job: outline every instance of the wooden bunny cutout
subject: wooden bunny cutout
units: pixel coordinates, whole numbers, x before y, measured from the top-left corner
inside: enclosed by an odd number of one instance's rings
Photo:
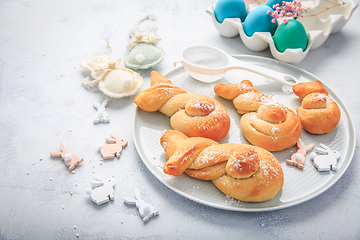
[[[141,199],[139,191],[135,190],[135,199],[133,198],[124,198],[124,202],[127,204],[131,205],[135,205],[137,207],[142,218],[144,223],[148,221],[151,218],[158,215],[158,210],[155,210],[153,206],[151,204],[147,203],[142,199]]]
[[[61,151],[56,151],[50,152],[50,155],[53,157],[62,157],[65,163],[69,168],[69,171],[72,171],[78,165],[84,161],[83,158],[80,159],[74,154],[69,153],[65,148],[64,144],[62,143],[60,143],[60,147]]]
[[[102,103],[101,101],[101,105],[96,102],[93,103],[94,108],[98,111],[97,112],[95,120],[94,121],[93,120],[94,124],[103,123],[109,123],[110,121],[109,117],[108,119],[108,114],[105,110],[107,109],[105,109],[108,103],[108,101],[106,98]]]
[[[123,147],[124,149],[127,145],[127,141],[123,139],[119,139],[115,134],[111,134],[111,138],[106,138],[106,142],[111,143],[111,144],[106,145],[101,148],[101,154],[104,160],[107,159],[112,159],[116,157],[119,158],[121,154]]]
[[[305,157],[306,153],[311,150],[313,149],[314,143],[310,144],[305,147],[301,140],[299,139],[297,142],[297,147],[298,149],[296,153],[292,154],[291,159],[286,160],[286,163],[290,165],[293,165],[301,169],[304,169]]]
[[[318,171],[324,171],[337,170],[337,166],[336,165],[340,156],[340,152],[331,149],[327,146],[323,144],[319,143],[322,148],[316,148],[316,152],[320,153],[321,154],[327,154],[325,155],[318,155],[314,157],[313,158],[313,162]]]
[[[93,202],[94,202],[98,205],[100,205],[109,202],[109,200],[114,200],[114,193],[115,181],[111,179],[104,179],[101,177],[95,177],[96,181],[91,181],[90,184],[95,187],[94,189],[88,188],[85,192],[90,195]]]

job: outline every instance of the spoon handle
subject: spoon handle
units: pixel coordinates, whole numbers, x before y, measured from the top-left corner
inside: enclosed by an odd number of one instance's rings
[[[297,83],[298,83],[298,80],[294,77],[290,75],[279,72],[263,67],[253,64],[242,61],[233,57],[231,57],[230,63],[227,69],[227,70],[236,69],[241,69],[256,73],[263,76],[274,80],[283,84],[291,87]]]

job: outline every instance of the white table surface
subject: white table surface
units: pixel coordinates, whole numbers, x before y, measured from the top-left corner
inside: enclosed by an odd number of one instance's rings
[[[250,213],[226,211],[202,205],[186,198],[171,190],[153,176],[140,159],[134,144],[132,126],[135,111],[134,96],[122,99],[112,99],[107,108],[111,123],[95,125],[91,122],[97,113],[92,105],[93,101],[99,102],[106,97],[97,91],[89,91],[80,84],[87,74],[80,66],[80,62],[91,58],[94,52],[104,51],[106,47],[104,38],[109,38],[112,51],[109,55],[112,59],[124,58],[129,37],[128,33],[136,21],[149,14],[155,14],[158,19],[141,23],[143,27],[151,23],[158,24],[157,35],[163,39],[158,44],[166,53],[164,61],[152,69],[139,72],[144,79],[143,90],[149,86],[149,73],[154,69],[163,74],[173,70],[173,60],[178,59],[181,50],[189,45],[206,44],[221,48],[230,54],[245,54],[272,57],[269,49],[262,52],[252,52],[243,45],[238,37],[226,38],[220,36],[205,9],[215,4],[214,0],[187,0],[166,2],[153,0],[119,1],[100,1],[88,0],[68,1],[23,0],[17,1],[1,0],[0,5],[0,205],[0,239],[231,239],[356,239],[360,237],[359,205],[360,191],[359,141],[351,164],[340,180],[324,193],[309,201],[293,207],[275,211]],[[346,105],[354,121],[357,137],[360,130],[359,92],[360,28],[360,13],[358,8],[348,23],[339,33],[330,36],[320,48],[309,52],[306,58],[296,66],[317,76],[333,89]],[[85,190],[96,175],[114,178],[117,184],[115,190],[115,200],[100,206],[91,201]],[[102,162],[97,148],[112,133],[130,142],[119,159]],[[135,188],[139,190],[143,198],[159,210],[159,216],[144,224],[136,208],[124,204],[123,197],[133,197]],[[64,143],[69,151],[86,160],[70,174],[61,159],[52,159],[48,153],[59,150],[59,142]]]

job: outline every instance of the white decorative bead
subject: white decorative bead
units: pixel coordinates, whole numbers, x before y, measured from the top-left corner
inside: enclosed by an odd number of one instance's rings
[[[297,160],[301,160],[302,156],[300,153],[296,153],[295,156],[296,161]]]
[[[67,161],[71,160],[71,154],[70,153],[66,153],[65,156],[65,161]]]
[[[85,189],[85,193],[89,195],[91,195],[92,191],[93,190],[89,187]]]
[[[315,152],[311,152],[310,157],[311,160],[314,160],[317,155]]]
[[[142,207],[141,211],[142,210],[143,215],[147,216],[148,215],[153,211],[153,206],[147,203],[145,203]]]
[[[142,63],[145,59],[144,55],[142,54],[138,54],[135,56],[135,60],[139,63]]]
[[[124,85],[129,86],[131,86],[133,82],[134,81],[130,78],[126,78],[125,80],[124,78]]]

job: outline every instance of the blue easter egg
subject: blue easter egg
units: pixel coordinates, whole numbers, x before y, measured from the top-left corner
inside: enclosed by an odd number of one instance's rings
[[[252,37],[255,32],[270,32],[272,36],[273,35],[277,27],[277,23],[271,23],[272,17],[266,13],[269,11],[273,11],[272,7],[266,6],[259,6],[249,13],[246,18],[243,24],[243,29],[244,31],[247,36]]]
[[[284,0],[267,0],[266,5],[272,8],[274,5],[279,4],[279,6],[282,6],[282,4]],[[293,2],[293,0],[286,0],[286,2]]]
[[[216,4],[214,11],[215,17],[219,23],[223,22],[225,18],[240,18],[243,22],[245,18],[247,13],[245,4],[243,0],[219,0]]]

